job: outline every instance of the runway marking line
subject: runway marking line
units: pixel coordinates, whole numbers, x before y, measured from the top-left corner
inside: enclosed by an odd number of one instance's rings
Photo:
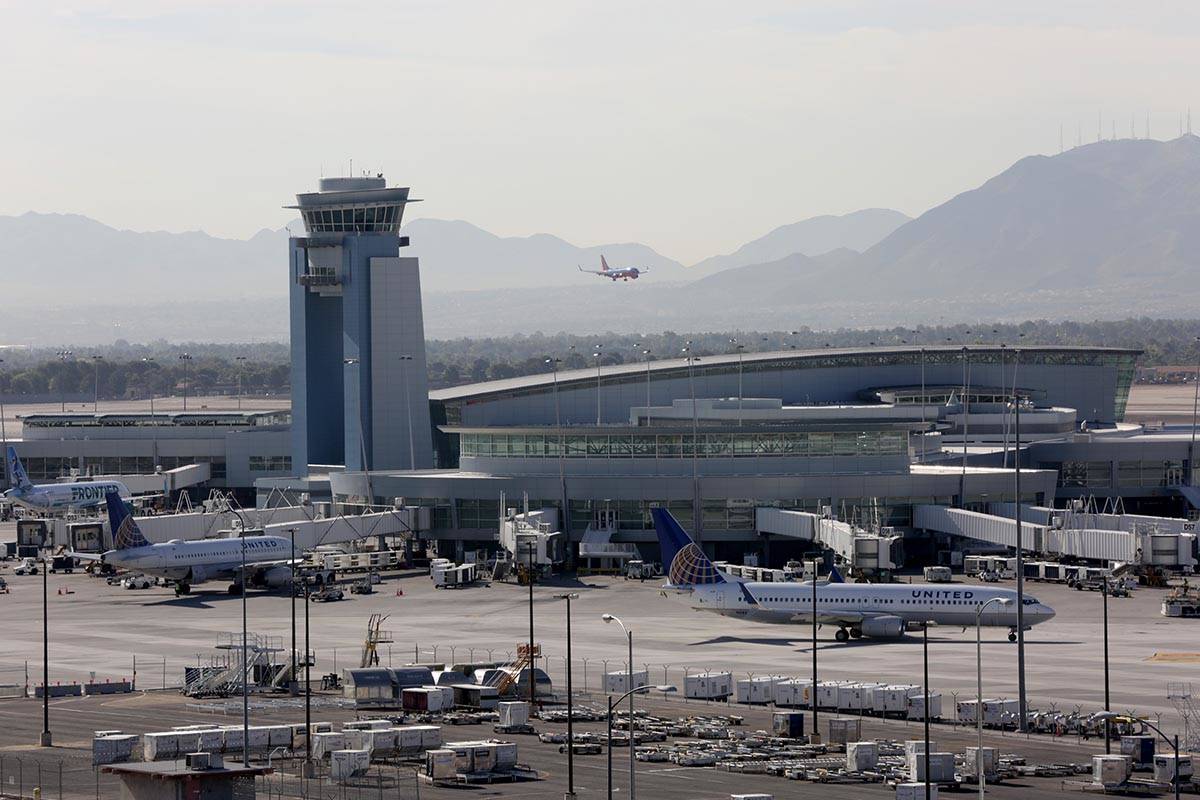
[[[1143,660],[1150,662],[1165,663],[1194,664],[1200,664],[1200,652],[1155,652],[1153,655]]]

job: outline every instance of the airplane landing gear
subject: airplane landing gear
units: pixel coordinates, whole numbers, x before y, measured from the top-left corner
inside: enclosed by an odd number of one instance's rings
[[[1014,629],[1009,631],[1008,638],[1009,641],[1015,643],[1018,638],[1016,630]]]
[[[861,629],[854,628],[856,629],[850,629],[849,632],[850,637],[854,639],[860,639],[863,635]]]
[[[835,635],[835,639],[839,642],[845,642],[849,640],[850,634],[848,630],[844,628],[839,628]]]
[[[186,595],[190,593],[190,585],[186,582],[180,582],[175,585],[175,592],[176,596],[181,596]]]
[[[232,596],[237,596],[241,594],[243,590],[242,584],[234,582],[229,585],[228,590],[228,594]]]

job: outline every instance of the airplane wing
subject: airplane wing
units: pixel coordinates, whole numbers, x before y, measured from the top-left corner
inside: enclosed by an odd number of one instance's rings
[[[601,271],[587,270],[578,265],[577,266],[578,270],[583,273],[588,274],[604,275],[605,273]]]

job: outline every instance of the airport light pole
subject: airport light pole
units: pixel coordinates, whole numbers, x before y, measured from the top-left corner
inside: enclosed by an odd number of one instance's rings
[[[1104,669],[1104,684],[1105,712],[1111,712],[1109,661],[1108,599],[1109,591],[1108,583],[1110,577],[1102,576],[1103,631]],[[1105,750],[1106,754],[1111,754],[1111,725],[1106,718],[1104,727]]]
[[[631,688],[625,693],[615,698],[611,695],[608,696],[607,725],[607,799],[612,800],[613,796],[613,776],[612,739],[614,712],[615,708],[627,696],[630,700],[630,705],[632,709],[632,697],[636,694],[648,694],[653,687],[643,685]],[[664,694],[676,691],[676,687],[667,685],[658,685],[652,689]],[[630,724],[630,752],[633,753],[633,728],[631,717]],[[632,783],[631,782],[630,796],[631,800],[634,796]],[[633,761],[631,757],[631,775],[632,777]]]
[[[409,390],[409,369],[414,359],[412,355],[404,354],[397,357],[400,361],[403,383],[403,389],[407,414],[407,428],[410,456],[410,470],[415,470],[415,444],[413,436],[412,415],[412,405]]]
[[[981,604],[976,611],[977,647],[977,704],[975,712],[977,727],[978,744],[977,759],[977,780],[979,799],[983,800],[985,793],[985,773],[982,754],[983,748],[983,718],[982,711],[983,705],[981,639],[982,615],[987,606],[993,603],[998,603],[1004,607],[1013,604],[1010,598],[993,597]],[[925,713],[929,714],[927,705]]]
[[[923,669],[923,686],[924,702],[923,713],[924,745],[924,784],[926,800],[931,799],[930,769],[930,701],[928,666],[928,630],[930,623],[927,619],[922,625]]]
[[[1021,400],[1019,392],[1014,387],[1014,486],[1015,500],[1014,507],[1016,556],[1017,626],[1018,660],[1019,732],[1028,733],[1024,635],[1024,569],[1021,492],[1020,437],[1020,414]],[[1016,354],[1018,359],[1020,355],[1019,349]]]
[[[296,623],[295,585],[296,581],[296,546],[295,542],[296,528],[292,526],[289,530],[291,545],[291,568],[289,586],[291,606],[291,668],[290,681],[294,686],[297,676]]]
[[[1193,414],[1191,436],[1189,448],[1189,468],[1188,485],[1195,485],[1195,476],[1194,457],[1196,437],[1197,415],[1200,410],[1200,352],[1197,356],[1196,372],[1194,379],[1194,393]],[[1197,343],[1200,344],[1200,335],[1196,339]]]
[[[689,387],[692,409],[692,455],[693,477],[693,531],[699,531],[703,536],[703,525],[700,504],[700,496],[698,478],[698,416],[694,383],[694,364],[701,359],[690,355],[692,340],[687,340],[686,345],[682,350],[688,365]]]
[[[153,417],[154,414],[154,388],[148,381],[149,390],[150,412]],[[140,360],[147,365],[153,364],[157,365],[156,359],[149,357],[144,357]]]
[[[306,729],[305,742],[305,754],[304,773],[305,777],[312,777],[313,769],[311,755],[311,738],[312,734],[311,711],[311,691],[310,668],[311,664],[309,639],[310,633],[309,617],[310,595],[309,575],[302,577],[305,601],[304,628],[305,654],[305,722]]]
[[[817,603],[818,596],[817,590],[818,561],[815,557],[812,561],[812,578],[811,582],[812,594],[812,688],[810,693],[813,719],[813,724],[809,739],[811,744],[820,744],[818,721],[819,714],[817,696],[818,668],[818,645],[817,636],[818,626]]]
[[[48,580],[49,564],[46,559],[45,552],[46,542],[43,538],[42,574],[43,580],[43,701],[43,728],[40,738],[40,747],[52,747],[52,737],[50,729],[49,716],[48,654]]]
[[[179,355],[178,358],[182,364],[184,369],[183,407],[184,412],[187,410],[188,391],[190,387],[190,364],[193,358],[190,354],[185,352]]]
[[[3,393],[0,393],[0,443],[7,454],[7,441]],[[4,480],[3,485],[6,487],[11,485],[11,477],[8,473],[7,466],[3,471]],[[4,364],[4,359],[0,359],[0,365]]]
[[[646,391],[647,419],[647,426],[650,422],[650,414],[649,409],[651,405],[651,376],[650,357],[652,353],[649,349],[644,349],[643,353],[646,365]]]
[[[574,780],[573,749],[574,742],[573,735],[573,716],[572,651],[571,624],[571,601],[579,597],[579,593],[564,593],[557,596],[566,601],[566,634],[567,710],[567,736],[568,788],[563,800],[575,800]]]
[[[731,338],[729,341],[737,353],[738,357],[738,426],[741,427],[743,423],[743,357],[745,346],[738,342],[737,338]]]
[[[592,355],[596,360],[597,393],[596,398],[596,422],[597,426],[601,425],[601,360],[602,354],[601,349],[601,345],[597,344]]]
[[[104,358],[100,355],[92,355],[91,358],[94,368],[94,391],[93,414],[98,413],[98,383],[99,367],[100,363]]]
[[[60,373],[60,396],[61,412],[65,414],[65,373]],[[61,350],[56,352],[56,356],[64,366],[65,371],[65,363],[73,357],[73,352],[69,350]]]
[[[235,362],[237,363],[238,373],[238,390],[237,407],[239,411],[242,410],[243,386],[243,379],[244,365],[247,359],[245,356],[235,356]]]
[[[620,619],[611,614],[603,614],[602,619],[607,623],[616,622],[626,634],[628,645],[628,680],[627,693],[629,701],[629,738],[630,800],[635,800],[636,796],[635,787],[635,726],[633,706],[633,646],[633,638],[632,631],[628,629]],[[611,737],[611,703],[610,706],[610,721],[609,728]]]
[[[244,767],[249,767],[248,725],[248,687],[249,677],[248,648],[247,617],[247,596],[246,545],[245,539],[247,528],[247,522],[241,511],[230,506],[229,510],[236,515],[241,524],[240,538],[241,544],[241,557],[240,586],[242,621],[242,656],[241,675],[243,710],[243,737],[242,760]]]
[[[534,626],[534,562],[537,546],[536,541],[528,541],[529,558],[527,574],[529,589],[529,656],[528,660],[529,680],[529,703],[532,710],[536,702],[536,686],[534,670],[536,663],[536,656]]]

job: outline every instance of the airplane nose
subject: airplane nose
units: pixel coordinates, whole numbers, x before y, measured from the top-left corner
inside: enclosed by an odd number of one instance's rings
[[[1052,619],[1056,616],[1056,612],[1050,607],[1042,604],[1039,609],[1039,613],[1042,621],[1044,622]]]

